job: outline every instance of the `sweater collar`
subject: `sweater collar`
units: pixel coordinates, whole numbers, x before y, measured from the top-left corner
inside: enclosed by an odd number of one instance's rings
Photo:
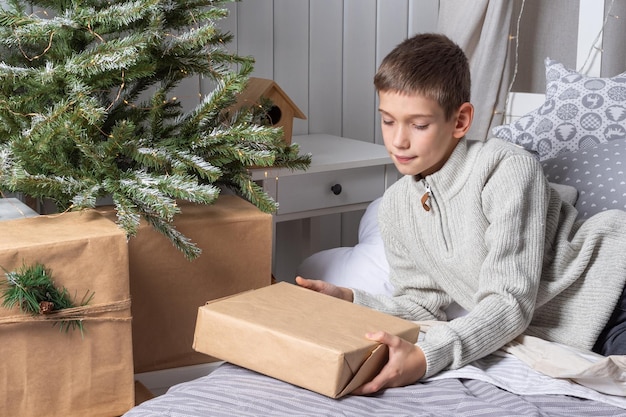
[[[458,143],[448,159],[441,169],[436,172],[425,177],[426,182],[432,187],[437,189],[439,193],[450,193],[455,194],[465,183],[469,176],[469,172],[474,162],[469,160],[468,140],[464,137]]]

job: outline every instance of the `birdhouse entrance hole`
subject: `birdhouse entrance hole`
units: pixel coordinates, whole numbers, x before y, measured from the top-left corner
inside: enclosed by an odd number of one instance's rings
[[[268,110],[267,114],[267,118],[269,123],[273,126],[277,125],[280,121],[282,117],[282,112],[279,106],[274,105]]]

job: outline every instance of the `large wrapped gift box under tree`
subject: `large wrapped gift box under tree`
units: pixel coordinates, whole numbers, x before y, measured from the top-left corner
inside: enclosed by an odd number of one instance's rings
[[[5,280],[5,271],[13,272],[40,263],[48,269],[56,287],[65,287],[77,306],[86,293],[94,295],[86,306],[76,309],[77,318],[82,319],[83,333],[77,328],[60,329],[60,322],[50,321],[55,315],[32,316],[21,311],[17,306],[11,309],[0,306],[0,335],[2,358],[0,365],[0,414],[4,416],[119,416],[134,406],[134,380],[133,376],[127,240],[124,231],[95,211],[90,210],[4,221],[0,222],[0,268],[0,279]]]
[[[237,196],[231,195],[221,195],[212,205],[202,205],[180,202],[181,212],[173,221],[176,229],[192,240],[203,251],[199,257],[190,261],[163,236],[148,225],[142,223],[136,236],[129,239],[130,284],[132,301],[134,370],[139,373],[212,362],[216,359],[194,351],[192,347],[198,307],[204,305],[206,301],[269,285],[271,281],[272,241],[272,216],[259,210],[256,206]],[[112,210],[107,214],[113,221],[116,216]]]

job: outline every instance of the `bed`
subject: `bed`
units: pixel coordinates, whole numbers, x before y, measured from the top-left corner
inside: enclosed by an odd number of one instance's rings
[[[425,416],[625,416],[626,410],[603,401],[570,395],[567,386],[552,386],[553,381],[524,375],[525,369],[516,364],[514,359],[493,355],[479,361],[462,375],[443,375],[439,378],[402,388],[389,389],[375,396],[363,397],[349,396],[335,400],[226,363],[207,376],[172,387],[166,394],[143,403],[127,413],[127,417],[154,416],[188,417],[223,416],[253,417],[262,416],[369,416],[374,415],[382,417]],[[494,381],[499,376],[509,382],[529,387],[530,394],[520,394],[501,388]]]

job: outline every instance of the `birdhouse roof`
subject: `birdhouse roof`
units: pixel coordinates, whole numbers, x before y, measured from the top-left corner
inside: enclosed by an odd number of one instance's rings
[[[280,87],[274,80],[254,77],[250,77],[247,85],[244,91],[240,95],[238,99],[238,103],[249,102],[256,102],[261,96],[271,100],[273,94],[278,94],[293,110],[295,118],[306,119],[306,116]]]

